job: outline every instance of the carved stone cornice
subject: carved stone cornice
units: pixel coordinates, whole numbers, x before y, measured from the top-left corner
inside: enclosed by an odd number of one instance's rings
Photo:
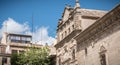
[[[80,9],[81,13],[81,15],[86,16],[99,17],[101,17],[109,11],[103,11],[101,10],[102,11],[98,10],[84,9]]]
[[[78,48],[80,45],[81,44],[88,43],[88,44],[94,41],[98,41],[98,40],[102,39],[112,33],[118,30],[120,30],[120,4],[108,13],[98,20],[93,24],[85,30],[82,32],[77,36],[75,38],[78,44]]]
[[[64,21],[61,19],[61,23],[57,26],[58,28],[59,29],[60,29],[64,26],[69,22],[73,21],[73,15],[69,15],[69,17],[66,21],[62,22]]]

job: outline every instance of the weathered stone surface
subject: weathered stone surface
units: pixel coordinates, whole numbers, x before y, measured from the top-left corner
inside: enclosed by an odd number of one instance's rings
[[[69,11],[69,15],[66,21],[64,21],[61,19],[62,22],[59,23],[57,31],[57,44],[55,45],[56,49],[57,53],[56,51],[57,58],[56,63],[57,61],[56,65],[103,65],[101,64],[108,65],[120,65],[120,45],[119,46],[120,38],[120,11],[120,5],[114,8],[114,9],[107,13],[107,11],[94,10],[78,8],[73,8],[73,9]],[[73,36],[73,31],[76,32]],[[66,12],[63,13],[64,17]],[[74,28],[72,28],[72,25],[74,25]],[[78,30],[80,31],[75,31]],[[69,30],[70,28],[70,32]]]

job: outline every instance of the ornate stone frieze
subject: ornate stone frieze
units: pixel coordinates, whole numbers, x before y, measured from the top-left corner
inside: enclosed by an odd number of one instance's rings
[[[101,17],[106,13],[108,12],[106,11],[100,11],[96,10],[84,9],[80,9],[82,15],[89,16],[96,16],[94,17],[98,16],[96,17]]]
[[[102,16],[104,17],[99,20],[95,22],[97,23],[95,23],[89,28],[81,33],[79,38],[77,39],[80,39],[76,41],[81,44],[85,43],[89,43],[98,41],[98,40],[103,38],[112,33],[118,30],[120,30],[120,11],[119,13],[120,10],[116,10],[116,11],[110,13],[105,15],[106,16]],[[78,46],[79,48],[79,45]]]

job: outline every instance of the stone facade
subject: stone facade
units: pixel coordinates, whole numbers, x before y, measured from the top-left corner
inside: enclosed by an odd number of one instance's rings
[[[65,7],[64,12],[62,17],[63,18],[59,20],[57,32],[57,44],[55,45],[56,51],[56,65],[120,65],[120,45],[119,46],[120,38],[120,11],[120,5],[119,5],[112,10],[110,12],[97,10],[85,9],[80,8],[80,6],[78,0],[76,0],[76,4],[74,8],[68,6],[68,5]]]

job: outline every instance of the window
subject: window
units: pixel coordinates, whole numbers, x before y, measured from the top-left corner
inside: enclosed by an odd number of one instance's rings
[[[31,38],[29,37],[28,36],[26,40],[28,41],[31,41]]]
[[[73,24],[72,27],[73,31],[75,27],[74,26]]]
[[[11,36],[11,42],[16,42],[16,36]]]
[[[68,26],[70,23],[70,19],[67,23]]]
[[[25,52],[24,50],[20,50],[19,53],[21,53],[21,54]]]
[[[106,50],[104,46],[103,45],[100,49],[100,61],[101,65],[106,65],[106,53],[105,55],[106,51]]]
[[[72,54],[73,59],[75,59],[75,49],[73,49]]]
[[[1,52],[2,54],[5,53],[5,49],[6,51],[5,47],[1,47]]]
[[[59,65],[61,65],[61,58],[59,58]]]
[[[24,41],[27,39],[25,37],[21,37],[21,40]]]
[[[16,40],[20,40],[20,37],[18,36],[16,36]]]
[[[0,54],[1,52],[1,46],[0,48]]]
[[[17,54],[17,50],[12,50],[12,54]]]
[[[88,51],[87,52],[87,48],[85,48],[85,55],[87,55]]]
[[[65,36],[67,36],[67,32],[65,30]]]
[[[100,59],[101,65],[106,65],[106,55],[105,54],[101,54],[100,57]]]
[[[66,45],[64,48],[65,53],[66,52],[68,52],[67,49]]]
[[[21,42],[23,43],[27,43],[26,40],[27,42],[26,37],[21,37]]]
[[[2,59],[2,64],[7,63],[7,59],[8,58],[4,57]]]
[[[70,28],[68,29],[69,33],[71,32]]]
[[[63,38],[63,33],[62,35],[62,40]]]

